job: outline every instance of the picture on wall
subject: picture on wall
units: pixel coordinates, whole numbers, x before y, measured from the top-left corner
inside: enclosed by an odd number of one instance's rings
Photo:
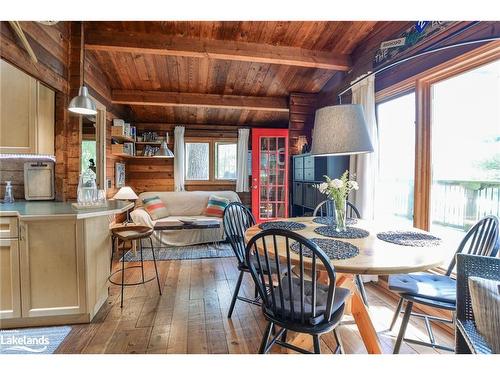
[[[125,186],[125,164],[123,163],[115,163],[115,182],[116,188],[120,188],[124,186]]]

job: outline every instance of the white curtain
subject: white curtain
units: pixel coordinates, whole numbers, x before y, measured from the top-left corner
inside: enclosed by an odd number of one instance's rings
[[[354,155],[350,156],[350,172],[351,176],[355,176],[360,187],[358,191],[354,191],[351,197],[352,202],[359,210],[362,218],[371,220],[374,218],[375,186],[377,176],[378,158],[378,132],[376,120],[375,105],[375,78],[373,75],[364,79],[352,87],[352,103],[362,105],[368,130],[374,150],[373,153]]]
[[[350,201],[359,209],[362,218],[371,220],[374,218],[375,190],[376,180],[378,173],[378,130],[376,121],[375,102],[375,78],[373,75],[362,80],[351,88],[352,94],[352,103],[362,105],[368,130],[374,150],[374,153],[355,155],[351,155],[350,160],[350,172],[351,176],[355,175],[358,183],[360,187],[358,191],[353,191]],[[378,281],[378,276],[362,275],[363,282]]]
[[[182,126],[176,126],[174,132],[174,181],[175,191],[184,191],[185,165],[185,145],[184,136],[185,128]]]
[[[237,171],[236,192],[249,192],[249,184],[248,163],[247,159],[248,155],[248,151],[249,129],[239,129],[238,133],[237,156]]]

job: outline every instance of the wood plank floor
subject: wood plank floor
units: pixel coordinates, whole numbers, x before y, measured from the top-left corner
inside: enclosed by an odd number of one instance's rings
[[[124,307],[120,309],[120,287],[110,286],[110,296],[91,324],[74,325],[70,333],[58,349],[57,353],[220,353],[257,353],[264,328],[266,324],[259,307],[238,301],[232,319],[227,319],[227,313],[238,274],[234,258],[163,261],[158,262],[163,294],[159,296],[156,282],[125,288]],[[382,344],[384,353],[391,353],[400,324],[396,324],[395,332],[387,331],[397,301],[390,299],[379,286],[371,283],[366,285],[370,306],[370,313]],[[339,330],[346,353],[366,353],[357,329],[347,314]],[[421,319],[412,319],[407,331],[407,337],[425,339],[427,334]],[[439,350],[403,343],[400,353],[442,353]],[[336,344],[332,334],[324,334],[321,343],[323,353],[331,353]],[[436,327],[434,332],[437,340],[447,345],[453,345],[453,337],[445,331]],[[253,297],[253,284],[249,275],[245,275],[241,291],[248,297]],[[125,278],[130,281],[139,280],[141,269],[132,269]],[[155,273],[151,262],[146,262],[148,275]],[[287,352],[276,346],[272,352]]]

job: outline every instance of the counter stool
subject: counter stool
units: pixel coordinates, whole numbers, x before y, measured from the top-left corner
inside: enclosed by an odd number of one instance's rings
[[[108,278],[109,282],[115,285],[121,286],[121,302],[120,307],[123,307],[123,294],[125,286],[132,286],[144,284],[153,280],[156,279],[158,284],[159,294],[162,295],[162,294],[155,256],[153,244],[151,237],[154,229],[148,226],[131,224],[133,225],[124,225],[116,226],[111,228],[112,236],[122,241],[137,241],[139,245],[141,264],[132,266],[125,267],[125,248],[123,248],[121,261],[122,265],[122,268],[110,274]],[[142,241],[144,239],[149,239],[152,253],[155,271],[156,276],[145,280]],[[141,268],[142,281],[133,283],[125,283],[124,281],[125,269]],[[112,281],[112,277],[117,273],[121,273],[121,283],[119,283]]]

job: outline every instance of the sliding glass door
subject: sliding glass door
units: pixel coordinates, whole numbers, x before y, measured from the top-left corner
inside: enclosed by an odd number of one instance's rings
[[[487,215],[500,215],[500,59],[435,83],[430,86],[431,102],[431,156],[432,172],[430,198],[430,215],[431,231],[454,240],[457,244],[463,237],[465,232],[477,221]]]
[[[414,167],[415,161],[415,93],[411,92],[382,102],[377,105],[377,118],[379,137],[379,170],[376,188],[376,200],[375,215],[377,220],[397,222],[413,226]]]

